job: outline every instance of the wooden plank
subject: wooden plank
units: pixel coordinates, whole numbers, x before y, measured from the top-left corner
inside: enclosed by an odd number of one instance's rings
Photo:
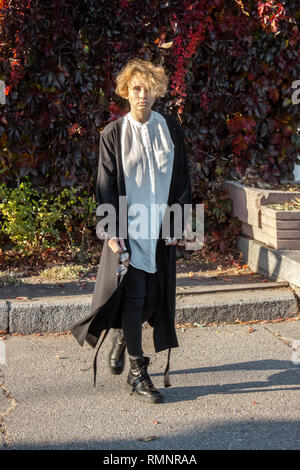
[[[298,220],[282,220],[274,218],[269,217],[263,214],[262,213],[261,220],[261,226],[265,226],[265,225],[281,230],[294,230],[292,229],[300,230],[300,219]]]
[[[266,216],[269,217],[281,220],[296,220],[294,221],[300,220],[300,210],[282,210],[276,209],[266,206],[261,206],[261,214]]]
[[[256,226],[251,226],[243,222],[242,223],[242,233],[248,237],[256,240],[272,248],[279,250],[289,250],[293,249],[300,250],[300,239],[278,239],[269,234],[265,233],[260,227]]]
[[[285,249],[286,250],[293,249],[300,250],[300,240],[292,239],[277,239],[276,248],[276,249],[281,250]]]
[[[300,230],[293,229],[283,230],[279,230],[273,227],[268,226],[263,224],[262,227],[263,232],[275,238],[279,239],[283,239],[300,240]]]

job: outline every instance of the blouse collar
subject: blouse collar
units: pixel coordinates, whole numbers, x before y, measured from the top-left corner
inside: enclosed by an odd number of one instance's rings
[[[131,112],[128,113],[128,118],[131,123],[139,127],[146,127],[150,125],[148,124],[151,124],[154,118],[154,113],[151,109],[151,114],[149,120],[143,123],[136,120],[132,117]]]

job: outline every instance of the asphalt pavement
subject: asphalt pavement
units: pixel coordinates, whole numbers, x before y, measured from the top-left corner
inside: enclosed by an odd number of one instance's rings
[[[110,450],[141,450],[274,449],[300,449],[300,408],[299,404],[300,374],[300,320],[287,320],[279,323],[265,322],[251,325],[233,324],[177,329],[180,347],[172,350],[171,361],[170,388],[163,388],[163,374],[167,358],[167,351],[155,354],[152,341],[152,328],[148,327],[143,330],[144,353],[151,358],[149,372],[155,384],[165,396],[165,402],[161,404],[140,403],[125,391],[128,360],[122,376],[111,376],[107,364],[107,357],[110,341],[106,340],[99,352],[97,386],[93,387],[92,363],[95,351],[86,344],[82,349],[70,334],[18,335],[14,334],[1,341],[0,360],[0,444],[0,449],[50,449],[79,450],[87,449]]]

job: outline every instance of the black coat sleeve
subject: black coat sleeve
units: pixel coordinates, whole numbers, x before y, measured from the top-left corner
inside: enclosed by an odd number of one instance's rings
[[[114,148],[115,144],[113,142],[112,133],[108,132],[104,129],[100,135],[99,146],[99,157],[97,178],[96,187],[96,199],[98,206],[102,204],[110,204],[114,207],[116,216],[116,231],[115,236],[119,236],[119,200],[117,180],[117,172],[116,157]],[[98,221],[100,221],[110,213],[107,213],[103,216],[98,216]],[[107,233],[108,227],[108,223],[104,227],[104,229]],[[108,236],[114,236],[114,233],[109,233]],[[111,221],[110,216],[107,220]]]
[[[185,141],[184,129],[180,126],[178,126],[178,139],[176,143],[178,145],[177,154],[176,169],[175,192],[174,202],[179,204],[181,208],[182,219],[181,230],[183,233],[185,227],[184,224],[184,204],[192,204],[192,199],[190,178],[189,169],[186,150]]]

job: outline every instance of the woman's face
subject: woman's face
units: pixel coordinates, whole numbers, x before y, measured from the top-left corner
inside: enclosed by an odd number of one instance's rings
[[[147,88],[147,87],[143,81],[142,78],[137,75],[132,77],[128,85],[128,93],[127,98],[130,104],[131,109],[134,113],[143,114],[147,115],[151,110],[152,107],[155,100],[155,96]]]

